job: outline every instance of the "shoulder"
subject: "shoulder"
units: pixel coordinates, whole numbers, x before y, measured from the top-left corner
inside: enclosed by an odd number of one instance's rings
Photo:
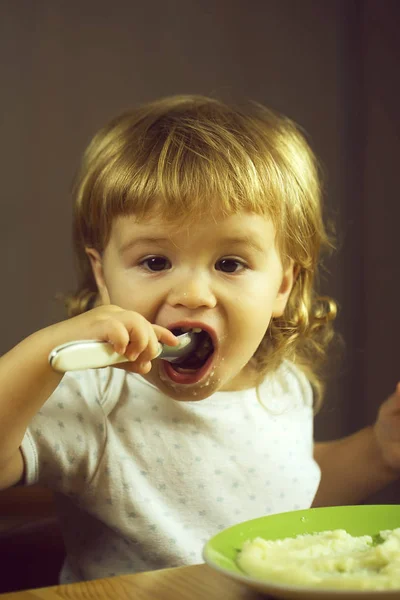
[[[81,372],[71,373],[70,376],[74,382],[78,379],[78,383],[82,388],[83,395],[86,401],[93,402],[93,401],[101,407],[106,416],[110,413],[123,396],[127,395],[129,396],[132,383],[130,376],[131,374],[122,369],[108,367],[101,369],[91,369]]]
[[[107,418],[117,404],[122,405],[132,406],[132,402],[138,403],[139,398],[145,402],[150,399],[160,396],[159,390],[143,379],[140,375],[119,368],[107,367],[109,368],[90,370],[86,371],[87,385],[91,385],[92,393],[95,394],[96,401],[101,407]]]
[[[56,389],[46,402],[43,408],[47,413],[62,404],[70,412],[78,409],[95,413],[100,411],[107,419],[117,404],[131,406],[133,400],[138,404],[139,398],[146,402],[149,398],[154,399],[161,394],[155,387],[149,384],[137,374],[128,372],[123,369],[109,367],[101,369],[91,369],[79,371],[67,372]]]
[[[46,402],[42,410],[46,411],[51,410],[53,406],[57,406],[64,405],[66,410],[71,411],[77,408],[93,411],[100,410],[107,414],[113,407],[118,400],[124,387],[126,376],[126,372],[120,369],[104,368],[106,369],[91,369],[79,371],[70,371],[66,373],[57,387]]]
[[[313,392],[312,387],[308,379],[302,370],[293,363],[285,359],[276,371],[266,376],[259,389],[262,397],[268,397],[286,405],[286,408],[299,408],[304,407],[313,408]]]

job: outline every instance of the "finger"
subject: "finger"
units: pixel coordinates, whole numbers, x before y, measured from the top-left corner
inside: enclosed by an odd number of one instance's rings
[[[382,416],[388,417],[392,417],[400,415],[400,399],[399,386],[397,386],[395,392],[390,396],[387,399],[380,407],[379,412]]]
[[[144,361],[139,364],[139,369],[140,374],[146,374],[151,370],[152,366],[152,365],[151,361]]]
[[[129,342],[129,335],[127,330],[123,323],[115,319],[108,319],[103,322],[101,327],[99,329],[99,338],[111,344],[116,352],[122,355],[124,355],[127,346]],[[101,328],[104,331],[101,334]]]
[[[140,335],[133,340],[128,343],[126,350],[125,355],[131,362],[135,362],[139,360],[139,359],[146,350],[148,346],[148,340],[145,335]]]
[[[179,341],[173,333],[164,327],[152,324],[149,333],[149,340],[147,348],[142,351],[136,358],[137,361],[142,364],[142,368],[141,373],[147,373],[151,368],[151,364],[147,364],[159,355],[160,349],[160,343],[162,343],[173,346],[178,345]]]
[[[146,361],[152,358],[152,354],[156,354],[158,350],[158,342],[150,324],[145,318],[134,312],[133,317],[128,313],[126,326],[128,327],[129,341],[125,354],[130,361],[136,361],[143,353],[148,352],[148,355],[144,356]]]
[[[159,355],[160,349],[160,344],[157,337],[152,325],[151,326],[149,322],[148,327],[148,341],[146,346],[142,352],[138,355],[137,360],[140,363],[142,363],[142,372],[148,372],[150,369],[147,363],[155,358]]]
[[[400,389],[399,385],[398,385],[395,392],[392,396],[392,404],[395,410],[400,411]]]
[[[169,330],[164,327],[157,325],[152,324],[152,326],[158,340],[162,343],[173,346],[178,345],[179,341],[177,337]]]

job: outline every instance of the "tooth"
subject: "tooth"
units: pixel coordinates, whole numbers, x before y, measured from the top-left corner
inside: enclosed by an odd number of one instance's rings
[[[185,333],[191,331],[191,328],[187,327],[181,327],[180,329]]]
[[[195,333],[199,333],[203,330],[200,328],[196,327],[191,330]]]

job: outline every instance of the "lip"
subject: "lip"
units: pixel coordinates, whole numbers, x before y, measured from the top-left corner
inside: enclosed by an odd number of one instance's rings
[[[160,362],[160,367],[169,380],[176,384],[179,384],[187,386],[196,384],[208,375],[211,370],[217,355],[218,343],[218,339],[217,334],[213,327],[201,321],[183,320],[168,324],[165,327],[170,330],[177,328],[200,328],[209,334],[213,345],[214,350],[204,365],[200,368],[196,374],[186,374],[175,371],[170,363],[162,360]]]
[[[180,373],[174,369],[171,363],[162,360],[160,368],[164,371],[165,375],[167,375],[168,379],[175,384],[188,386],[197,384],[209,374],[211,370],[214,363],[214,352],[207,360],[205,364],[195,373]]]

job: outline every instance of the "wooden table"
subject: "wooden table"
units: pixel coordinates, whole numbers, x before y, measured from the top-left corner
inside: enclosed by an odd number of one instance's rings
[[[251,590],[245,586],[219,574],[206,565],[191,566],[126,575],[80,583],[9,593],[0,594],[0,600],[145,600],[265,600],[266,596]]]

